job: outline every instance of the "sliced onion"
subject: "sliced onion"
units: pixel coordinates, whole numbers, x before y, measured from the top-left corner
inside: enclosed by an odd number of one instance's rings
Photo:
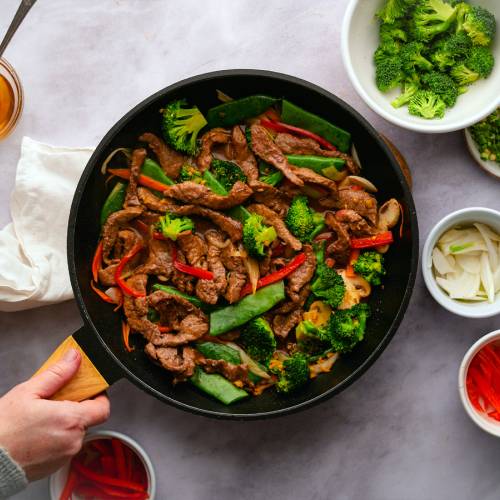
[[[493,303],[495,299],[495,290],[492,273],[488,256],[485,252],[481,257],[481,281],[488,298],[488,302]]]
[[[267,379],[271,378],[269,374],[261,369],[255,361],[251,358],[248,355],[241,347],[236,344],[232,342],[227,342],[226,345],[238,351],[240,355],[241,361],[248,366],[249,371],[262,378]]]
[[[488,256],[490,264],[492,270],[495,270],[498,266],[498,257],[496,245],[493,242],[485,228],[484,224],[475,223],[474,226],[478,229],[484,240],[488,251]]]
[[[349,175],[340,183],[339,187],[342,187],[350,185],[356,185],[361,187],[368,192],[374,193],[378,191],[376,187],[372,182],[367,179],[363,177],[353,175]]]
[[[475,227],[477,227],[481,232],[482,233],[486,234],[491,240],[495,241],[500,242],[500,234],[494,231],[488,226],[484,224],[480,223],[474,223]]]
[[[216,93],[217,97],[220,101],[224,103],[229,102],[234,100],[234,99],[218,89],[216,89]]]
[[[260,277],[260,270],[258,261],[252,257],[247,257],[244,262],[252,289],[252,294],[256,293],[258,281]]]
[[[362,170],[362,166],[360,161],[359,156],[355,147],[354,144],[352,144],[351,149],[351,155],[353,159]]]
[[[432,254],[432,261],[435,268],[439,274],[444,275],[448,273],[454,273],[454,268],[452,267],[447,259],[439,249],[438,247],[434,247]]]
[[[493,280],[494,284],[495,292],[499,292],[500,290],[500,267],[498,267],[493,274]]]
[[[313,378],[322,373],[326,373],[330,371],[338,358],[338,353],[333,353],[325,358],[319,360],[315,363],[309,366],[310,372],[310,377]]]
[[[455,261],[463,270],[473,274],[480,274],[480,260],[477,258],[481,255],[476,256],[472,256],[469,254],[465,254],[463,255],[459,255],[455,256]],[[454,258],[451,255],[447,257]]]
[[[131,156],[131,152],[129,148],[125,148],[121,147],[112,151],[106,158],[103,163],[101,167],[101,172],[104,176],[106,173],[107,167],[112,158],[118,153],[120,152],[124,154],[126,156],[127,160],[129,160]]]
[[[122,298],[122,293],[119,287],[111,287],[104,291],[106,295],[112,299],[114,304],[118,304],[121,302]]]
[[[478,274],[472,274],[465,272],[460,275],[449,276],[446,278],[436,277],[436,283],[449,294],[451,298],[458,299],[465,299],[467,300],[476,296],[479,289],[480,282]]]

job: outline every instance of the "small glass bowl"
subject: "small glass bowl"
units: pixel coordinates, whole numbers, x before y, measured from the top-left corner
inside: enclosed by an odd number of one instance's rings
[[[14,108],[11,116],[9,120],[0,130],[0,140],[8,136],[15,127],[22,113],[24,102],[24,95],[22,86],[19,78],[13,67],[4,59],[0,59],[0,75],[2,75],[10,86],[13,92],[14,103],[13,106]]]

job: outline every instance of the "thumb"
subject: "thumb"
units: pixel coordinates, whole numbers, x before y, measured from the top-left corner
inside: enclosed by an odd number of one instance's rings
[[[79,369],[81,362],[81,355],[76,349],[69,349],[60,360],[55,363],[42,372],[35,376],[27,382],[28,387],[30,391],[41,398],[49,398],[70,381]]]

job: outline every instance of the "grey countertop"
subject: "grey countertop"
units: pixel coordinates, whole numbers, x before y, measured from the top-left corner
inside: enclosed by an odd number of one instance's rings
[[[208,420],[167,407],[123,380],[111,388],[112,418],[103,426],[129,434],[143,445],[155,463],[158,480],[158,498],[170,500],[254,498],[363,500],[496,499],[500,497],[499,463],[500,442],[476,428],[463,411],[457,393],[457,371],[464,352],[478,337],[500,326],[500,319],[466,320],[447,313],[430,298],[419,275],[410,305],[397,335],[374,366],[358,382],[338,396],[310,410],[281,419],[243,423]],[[499,183],[478,169],[469,157],[461,134],[422,135],[394,127],[371,112],[351,87],[340,58],[340,25],[347,1],[216,1],[174,0],[54,0],[37,2],[4,56],[17,68],[26,91],[25,113],[16,131],[0,145],[0,228],[9,221],[9,198],[23,135],[58,145],[95,145],[112,124],[136,103],[157,90],[184,77],[212,70],[243,67],[276,70],[310,80],[342,97],[396,143],[409,162],[414,178],[414,190],[422,241],[435,221],[454,209],[476,205],[500,208]],[[0,315],[0,393],[32,374],[61,340],[80,326],[81,320],[74,301],[21,313]],[[19,499],[47,499],[47,482],[43,479],[15,497]],[[1,0],[0,31],[5,30],[19,0]]]

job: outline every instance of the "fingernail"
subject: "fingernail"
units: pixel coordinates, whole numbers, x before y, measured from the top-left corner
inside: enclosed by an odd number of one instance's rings
[[[76,360],[79,356],[79,352],[75,349],[71,348],[66,352],[62,358],[63,361],[68,362],[72,362]]]

